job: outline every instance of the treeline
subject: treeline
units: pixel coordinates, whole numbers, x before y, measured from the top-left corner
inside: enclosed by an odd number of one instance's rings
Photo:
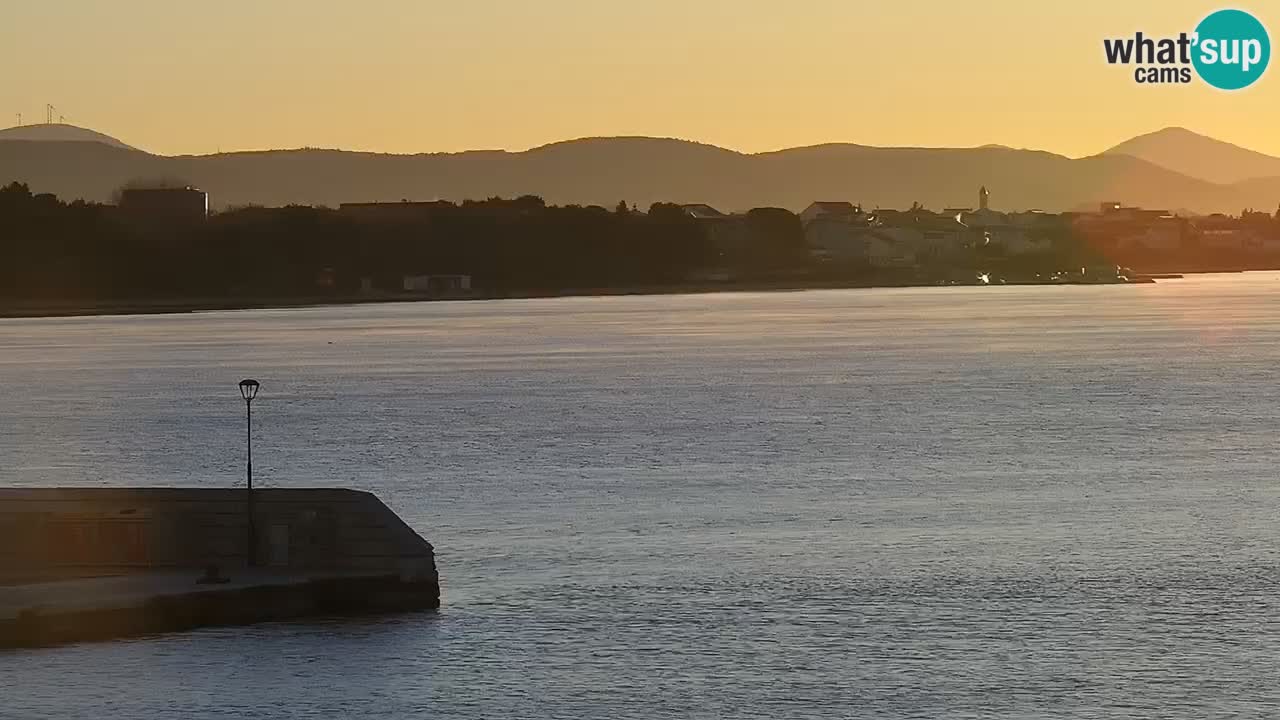
[[[655,206],[650,213],[636,212],[621,204],[613,210],[596,207],[550,207],[537,197],[433,205],[427,214],[407,220],[376,221],[354,218],[334,209],[306,207],[246,208],[222,212],[196,224],[157,226],[126,218],[116,207],[82,202],[65,203],[52,196],[32,194],[26,185],[15,183],[0,189],[0,296],[12,300],[79,300],[242,296],[308,296],[356,292],[365,281],[384,291],[399,290],[403,275],[463,274],[472,276],[474,286],[489,291],[546,290],[679,284],[725,261],[703,229],[676,206]],[[732,260],[750,268],[776,267],[779,260],[800,261],[804,249],[798,219],[775,236],[778,218],[765,213],[753,240],[760,250]]]

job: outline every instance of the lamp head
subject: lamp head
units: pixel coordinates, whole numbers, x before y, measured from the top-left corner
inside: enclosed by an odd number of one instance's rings
[[[252,379],[244,379],[239,384],[239,388],[243,399],[247,402],[253,400],[256,396],[260,387],[260,383]]]

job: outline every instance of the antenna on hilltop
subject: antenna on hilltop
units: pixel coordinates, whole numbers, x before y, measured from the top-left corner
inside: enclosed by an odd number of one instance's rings
[[[16,116],[17,122],[17,126],[20,127],[22,126],[22,113],[17,113]]]
[[[57,110],[55,106],[51,104],[46,104],[46,124],[53,124],[53,118]]]

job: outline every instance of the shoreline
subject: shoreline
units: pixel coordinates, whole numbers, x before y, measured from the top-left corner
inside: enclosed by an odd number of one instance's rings
[[[572,288],[560,290],[524,290],[507,292],[433,293],[392,293],[262,298],[206,298],[70,302],[18,303],[0,306],[0,319],[23,319],[178,314],[243,310],[283,309],[392,303],[548,299],[574,297],[600,297],[707,294],[741,292],[794,292],[814,290],[897,288],[1100,285],[1134,285],[1179,278],[1184,274],[1208,274],[1220,271],[1192,271],[1185,273],[1160,273],[1144,274],[1130,282],[1011,282],[992,285],[905,282],[834,281],[830,280],[737,282],[733,283],[693,283],[676,285],[611,288]]]

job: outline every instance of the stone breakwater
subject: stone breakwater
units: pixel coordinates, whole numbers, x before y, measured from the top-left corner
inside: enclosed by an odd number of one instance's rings
[[[372,494],[349,490],[255,489],[251,504],[244,489],[0,489],[0,647],[22,647],[124,637],[218,625],[234,625],[326,615],[431,609],[439,606],[440,592],[433,547]]]

